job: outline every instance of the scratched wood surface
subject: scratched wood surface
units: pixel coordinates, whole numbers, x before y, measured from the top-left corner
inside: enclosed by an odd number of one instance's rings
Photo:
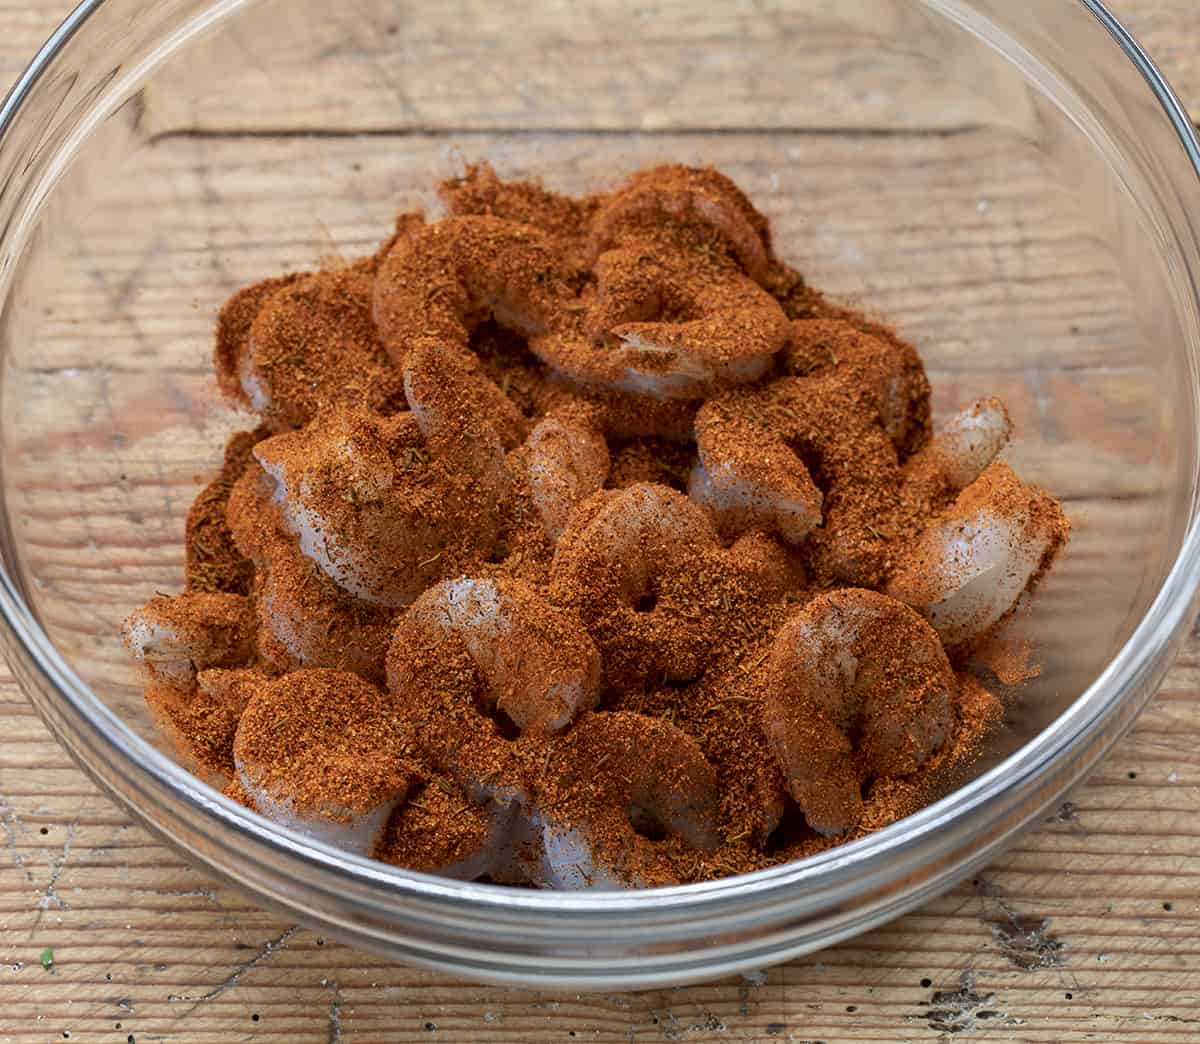
[[[882,930],[760,975],[681,989],[617,995],[553,994],[464,984],[356,952],[256,909],[238,894],[207,879],[132,824],[88,783],[47,734],[6,671],[0,677],[0,1041],[347,1041],[763,1041],[1172,1041],[1200,1040],[1200,839],[1193,812],[1200,801],[1200,634],[1190,644],[1148,713],[1098,772],[1033,833],[978,877]],[[1114,5],[1163,65],[1184,99],[1200,112],[1200,64],[1193,49],[1200,27],[1192,0],[1124,0]],[[66,8],[58,0],[0,1],[0,76],[11,79]],[[1105,294],[1094,286],[1071,286],[1076,318],[1103,339]],[[1079,413],[1106,399],[1103,370],[1082,378]],[[170,129],[204,114],[157,111],[150,96],[145,117]],[[1047,326],[1066,327],[1071,316],[1047,307]],[[884,310],[903,313],[907,301],[899,288]],[[186,308],[184,296],[158,301],[164,311]],[[1023,410],[1021,387],[1000,388]],[[216,139],[210,162],[223,162]]]

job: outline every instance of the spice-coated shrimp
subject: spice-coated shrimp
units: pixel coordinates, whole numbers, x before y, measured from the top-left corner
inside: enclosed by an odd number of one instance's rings
[[[439,349],[424,347],[413,352],[405,369],[405,390],[413,411],[388,417],[339,412],[328,415],[303,430],[275,436],[256,445],[254,455],[272,480],[284,523],[298,537],[300,549],[334,582],[356,598],[387,607],[405,606],[446,570],[448,559],[473,553],[488,554],[499,534],[500,520],[496,505],[508,495],[510,480],[500,436],[488,420],[471,409],[472,397],[464,390],[471,378]]]
[[[256,809],[266,817],[304,835],[362,855],[369,855],[395,806],[404,800],[420,773],[410,760],[412,736],[391,699],[355,674],[328,669],[298,670],[274,680],[247,682],[249,693],[232,748],[238,779]]]
[[[695,425],[699,462],[690,479],[689,495],[713,511],[722,527],[736,533],[755,526],[772,530],[793,545],[801,545],[824,520],[823,549],[830,573],[847,583],[874,579],[880,563],[863,549],[872,547],[871,535],[889,505],[879,498],[895,498],[900,483],[898,449],[910,441],[913,422],[925,415],[928,387],[913,350],[870,336],[839,320],[794,322],[788,365],[812,376],[785,377],[759,388],[734,390],[707,402],[697,414]],[[821,474],[826,493],[814,483],[809,467]],[[895,476],[891,483],[877,481],[888,474]]]
[[[534,587],[518,580],[457,578],[433,586],[409,608],[399,622],[389,656],[389,680],[392,690],[406,702],[420,702],[425,694],[412,688],[421,671],[415,664],[430,657],[430,650],[452,642],[466,651],[486,690],[482,702],[505,714],[521,732],[558,732],[593,700],[598,690],[600,673],[599,654],[574,616],[545,602]]]
[[[529,792],[519,752],[564,727],[594,700],[599,688],[599,655],[585,631],[570,613],[547,604],[533,587],[518,580],[460,578],[435,585],[399,617],[387,657],[388,687],[415,726],[419,742],[434,768],[451,776],[473,803],[528,806]]]
[[[259,623],[258,642],[260,655],[276,670],[293,670],[303,667],[349,670],[370,679],[382,678],[384,658],[391,632],[391,610],[357,599],[329,579],[299,548],[297,539],[287,531],[271,490],[272,480],[260,469],[254,466],[236,483],[229,499],[228,520],[238,551],[254,563],[256,570],[254,601]]]
[[[688,496],[711,512],[723,528],[737,533],[759,527],[776,533],[787,542],[798,547],[822,521],[823,496],[801,460],[782,438],[735,409],[705,406],[697,416],[696,428],[699,460],[689,476]]]
[[[413,347],[406,355],[403,368],[405,397],[431,453],[471,473],[488,485],[494,495],[501,495],[507,477],[502,468],[502,452],[520,444],[527,434],[527,424],[519,409],[494,382],[478,371],[473,358],[441,345],[425,342]]]
[[[247,662],[254,654],[255,624],[252,604],[245,596],[224,593],[190,592],[173,597],[157,596],[131,615],[124,623],[124,637],[127,645],[144,670],[148,681],[183,688],[193,686],[198,671],[211,667],[227,667]]]
[[[716,532],[704,511],[677,491],[656,484],[640,483],[618,490],[600,492],[579,506],[560,541],[551,568],[552,589],[557,599],[576,608],[601,644],[608,683],[622,685],[622,678],[685,681],[698,675],[711,649],[699,619],[686,615],[687,598],[679,599],[675,586],[693,575],[699,554],[720,548]]]
[[[537,228],[553,240],[556,248],[570,265],[587,266],[590,262],[586,247],[585,234],[588,221],[599,201],[592,197],[577,198],[549,190],[537,181],[501,180],[488,162],[467,165],[461,176],[442,182],[438,188],[438,196],[450,216],[488,215]]]
[[[839,834],[856,823],[861,811],[861,786],[872,778],[912,773],[940,748],[953,722],[956,681],[937,634],[920,615],[902,603],[869,590],[845,588],[815,598],[781,628],[773,642],[767,665],[767,688],[763,709],[763,728],[792,795],[812,828],[825,835]]]
[[[473,803],[450,777],[435,775],[421,791],[394,811],[378,847],[378,857],[412,870],[463,880],[474,880],[485,876],[494,883],[534,883],[539,865],[540,839],[533,830],[530,818],[519,803],[502,804],[495,802]]]
[[[964,407],[939,427],[929,444],[909,458],[904,465],[904,481],[907,486],[924,487],[930,494],[946,491],[957,493],[975,481],[993,461],[1011,438],[1012,426],[1008,411],[999,399],[984,398]]]
[[[900,455],[907,456],[925,443],[928,433],[930,388],[919,354],[913,346],[891,331],[871,324],[859,325],[845,318],[799,319],[792,323],[790,340],[781,356],[782,369],[789,376],[853,381],[863,393],[865,400]]]
[[[733,253],[762,242],[737,213],[722,216],[717,196],[688,190],[685,195],[701,203],[684,205],[668,193],[662,204],[681,220],[694,219],[693,242],[668,244],[646,241],[643,227],[625,219],[640,214],[653,184],[641,184],[609,214],[601,210],[593,241],[601,252],[595,262],[596,286],[583,293],[585,276],[564,258],[560,242],[538,228],[484,214],[449,218],[429,226],[410,239],[398,241],[381,264],[374,291],[374,319],[394,359],[400,364],[414,348],[432,343],[465,356],[471,330],[488,316],[528,337],[530,349],[553,368],[576,382],[665,398],[695,399],[712,388],[758,379],[788,338],[788,323],[778,303],[745,273],[736,259],[711,249],[711,230],[727,227],[737,240]]]
[[[845,583],[874,583],[882,569],[883,544],[871,535],[879,520],[887,516],[897,496],[899,469],[895,449],[872,411],[861,406],[853,392],[802,378],[782,378],[763,388],[709,400],[696,416],[696,433],[700,464],[690,479],[689,492],[713,512],[722,527],[737,533],[754,526],[773,530],[794,546],[812,537],[817,543],[817,560],[832,579]],[[806,459],[822,477],[825,493],[813,481]],[[894,475],[894,483],[878,482],[879,476]]]
[[[707,403],[696,416],[699,462],[689,481],[689,495],[712,511],[723,528],[737,533],[755,527],[773,530],[794,546],[813,539],[819,566],[832,578],[845,583],[876,584],[885,577],[889,522],[903,512],[953,494],[980,472],[1009,438],[1010,424],[1002,404],[986,399],[962,410],[931,443],[901,466],[896,449],[911,438],[899,403],[920,403],[924,379],[886,344],[864,334],[842,335],[838,343],[847,356],[833,373],[812,378],[784,377],[762,388],[734,391]],[[824,492],[814,482],[813,473],[821,475]]]
[[[761,283],[767,278],[771,264],[768,223],[731,179],[711,168],[695,168],[678,165],[665,165],[638,172],[622,187],[603,200],[590,223],[589,246],[594,257],[638,235],[647,227],[674,224],[701,228],[723,239],[742,268],[753,279]]]
[[[398,241],[381,262],[374,289],[374,315],[377,328],[397,365],[403,365],[409,353],[424,344],[466,355],[471,331],[488,317],[531,338],[551,331],[564,302],[574,299],[576,275],[562,260],[554,242],[535,227],[485,215],[448,218],[429,225],[409,239]]]
[[[580,502],[603,487],[608,474],[610,461],[606,443],[589,410],[561,410],[542,419],[534,428],[525,444],[524,460],[533,501],[551,544],[556,543],[575,508]]]
[[[635,244],[606,251],[596,262],[597,291],[587,311],[574,313],[578,322],[562,326],[556,335],[531,339],[530,346],[543,359],[577,381],[661,399],[697,399],[716,389],[757,380],[768,370],[773,356],[786,344],[789,324],[777,301],[729,260],[686,251],[664,252],[653,245]]]
[[[304,426],[322,409],[334,406],[392,412],[403,403],[400,371],[392,365],[374,329],[371,312],[375,259],[368,258],[342,269],[273,280],[239,292],[223,308],[216,357],[219,381],[229,398],[256,411],[270,428],[281,431]]]
[[[667,682],[684,682],[698,677],[721,651],[722,636],[738,633],[744,613],[781,600],[801,583],[795,563],[773,539],[761,533],[749,534],[724,549],[706,512],[680,492],[656,483],[639,482],[617,490],[604,490],[580,504],[555,551],[550,573],[551,599],[576,611],[601,650],[606,684],[618,693],[630,693]]]
[[[577,724],[550,758],[548,775],[550,780],[538,795],[536,820],[540,823],[544,850],[543,883],[557,889],[626,888],[671,882],[670,872],[647,834],[665,834],[671,841],[706,853],[721,843],[718,819],[719,798],[715,772],[691,737],[666,721],[629,712],[591,713]]]
[[[945,512],[928,527],[902,561],[886,588],[888,594],[916,608],[927,617],[948,647],[959,647],[973,642],[1009,613],[1023,593],[1048,567],[1066,539],[1069,526],[1057,502],[1041,489],[1022,484],[1008,466],[994,462],[977,480],[971,483]]]
[[[329,581],[287,541],[278,539],[260,565],[257,598],[260,621],[259,641],[262,657],[278,669],[315,668],[327,667],[350,671],[370,679],[380,679],[391,629],[391,610],[356,599]]]
[[[231,771],[231,742],[242,705],[217,685],[217,677],[244,673],[230,668],[253,661],[256,642],[256,620],[251,600],[236,594],[191,592],[174,597],[156,597],[128,618],[123,627],[126,643],[143,670],[144,699],[153,716],[173,738],[178,749],[203,775],[223,780]]]
[[[661,399],[697,399],[717,388],[758,380],[788,339],[789,324],[778,302],[761,287],[771,268],[768,224],[730,180],[715,171],[672,165],[642,171],[600,203],[590,221],[587,240],[598,288],[575,329],[563,330],[558,339],[530,345],[546,360],[575,379]],[[580,328],[605,351],[589,353],[580,347]]]

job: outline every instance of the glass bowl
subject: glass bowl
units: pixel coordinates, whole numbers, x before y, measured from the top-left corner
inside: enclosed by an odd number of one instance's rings
[[[69,17],[22,77],[0,111],[0,207],[3,640],[14,674],[60,741],[109,794],[196,862],[283,912],[358,946],[479,979],[578,988],[657,986],[758,967],[847,938],[915,906],[986,862],[1097,762],[1150,698],[1191,618],[1197,585],[1198,239],[1197,142],[1178,102],[1137,45],[1098,3],[1075,0],[887,0],[728,5],[599,0],[527,5],[519,16],[486,2],[90,0]],[[962,786],[931,807],[867,838],[791,865],[706,884],[630,893],[558,894],[436,879],[353,857],[282,830],[220,796],[178,764],[151,726],[117,630],[124,615],[156,591],[180,588],[185,508],[240,419],[219,403],[209,363],[214,310],[241,283],[373,248],[396,210],[429,203],[436,180],[485,157],[504,175],[534,175],[565,191],[595,187],[652,162],[714,163],[733,176],[773,220],[778,248],[819,286],[890,318],[922,348],[942,413],[979,392],[1004,396],[1018,424],[1010,459],[1022,475],[1060,495],[1076,528],[1071,546],[1016,628],[1033,642],[1043,672],[1012,701],[1002,730]]]

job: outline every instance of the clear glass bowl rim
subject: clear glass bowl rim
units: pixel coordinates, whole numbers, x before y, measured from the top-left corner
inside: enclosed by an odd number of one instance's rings
[[[30,611],[6,567],[0,570],[0,615],[42,678],[77,719],[87,722],[92,744],[106,749],[111,762],[140,767],[148,779],[212,819],[228,845],[244,838],[273,848],[279,856],[346,877],[349,883],[425,899],[449,912],[466,907],[485,918],[489,907],[497,913],[549,916],[560,933],[569,938],[573,922],[648,913],[703,916],[725,899],[764,899],[783,890],[793,894],[836,883],[841,887],[876,874],[903,854],[912,852],[948,825],[975,814],[989,819],[1001,812],[1005,798],[1059,766],[1088,739],[1100,736],[1128,694],[1162,671],[1160,654],[1191,618],[1200,584],[1200,537],[1194,496],[1184,542],[1156,597],[1139,624],[1102,673],[1054,723],[996,767],[919,812],[869,836],[806,859],[754,873],[698,884],[632,892],[535,892],[451,880],[403,870],[342,852],[282,829],[215,792],[135,734],[98,699],[66,663]],[[1193,167],[1200,199],[1200,141],[1184,107],[1142,47],[1100,0],[1076,0],[1111,36],[1148,85],[1171,124]],[[10,129],[47,68],[66,44],[110,0],[83,0],[48,39],[0,104],[0,150],[6,146]],[[1200,399],[1193,364],[1192,400]],[[240,7],[238,0],[227,0],[215,7]],[[1118,737],[1104,736],[1105,749]],[[933,8],[941,7],[939,0],[925,0]],[[1045,806],[1060,794],[1046,795]]]

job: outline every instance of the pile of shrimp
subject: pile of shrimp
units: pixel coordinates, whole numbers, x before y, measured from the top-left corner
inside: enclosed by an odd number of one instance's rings
[[[444,217],[404,216],[376,254],[332,269],[267,280],[233,295],[218,319],[216,365],[221,391],[260,425],[231,443],[222,475],[199,497],[188,520],[187,590],[154,598],[127,620],[124,638],[143,672],[147,700],[197,770],[257,812],[318,841],[436,875],[565,889],[642,887],[708,877],[789,857],[783,823],[809,847],[857,835],[878,784],[918,776],[954,744],[969,653],[1005,621],[1062,547],[1068,526],[1056,502],[997,459],[1012,435],[1004,404],[987,397],[968,404],[931,431],[928,383],[915,349],[885,328],[828,303],[774,255],[766,220],[730,180],[714,170],[667,166],[640,172],[613,191],[575,200],[527,183],[504,183],[484,165],[441,187]]]

